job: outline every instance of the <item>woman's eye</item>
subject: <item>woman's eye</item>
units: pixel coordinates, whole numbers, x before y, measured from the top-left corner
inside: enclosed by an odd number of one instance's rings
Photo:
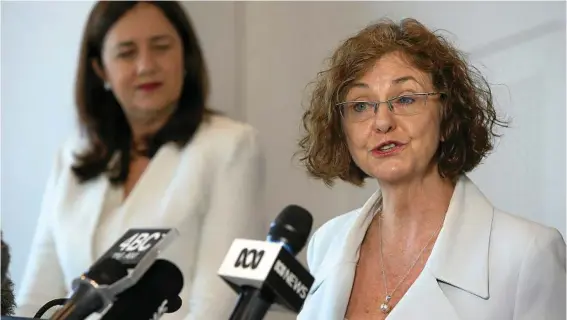
[[[396,104],[404,105],[411,104],[415,102],[415,100],[413,96],[399,96],[395,101]]]
[[[358,102],[353,105],[353,110],[357,112],[361,112],[366,110],[367,108],[368,110],[368,103],[364,102]]]

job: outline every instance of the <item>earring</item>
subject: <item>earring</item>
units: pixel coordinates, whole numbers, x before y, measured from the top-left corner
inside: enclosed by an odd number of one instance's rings
[[[110,91],[111,87],[110,83],[106,81],[104,83],[104,87],[106,91]]]

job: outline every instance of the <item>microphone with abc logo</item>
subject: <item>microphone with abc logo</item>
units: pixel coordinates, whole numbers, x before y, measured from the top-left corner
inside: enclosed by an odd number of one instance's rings
[[[263,318],[273,304],[278,308],[296,313],[300,311],[315,278],[296,260],[295,255],[300,252],[306,243],[312,228],[313,218],[308,211],[296,205],[290,205],[285,208],[272,223],[266,241],[242,239],[236,239],[232,244],[218,272],[219,276],[239,295],[239,300],[229,320],[258,320]]]
[[[102,319],[158,319],[165,313],[175,312],[181,305],[181,300],[178,295],[183,286],[183,277],[181,271],[169,261],[157,259],[159,253],[177,237],[178,233],[176,229],[129,229],[113,246],[90,267],[88,271],[72,282],[73,293],[61,309],[56,312],[50,319],[55,320],[82,320],[95,313],[99,313]]]

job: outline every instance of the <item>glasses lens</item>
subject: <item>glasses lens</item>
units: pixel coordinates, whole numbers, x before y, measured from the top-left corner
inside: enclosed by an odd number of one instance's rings
[[[392,111],[394,114],[403,115],[410,115],[419,113],[426,105],[427,95],[423,94],[412,94],[408,95],[404,95],[397,97],[391,101]]]
[[[374,116],[374,103],[370,102],[358,101],[351,102],[345,102],[342,106],[342,114],[345,120],[353,122],[359,122],[364,121]]]

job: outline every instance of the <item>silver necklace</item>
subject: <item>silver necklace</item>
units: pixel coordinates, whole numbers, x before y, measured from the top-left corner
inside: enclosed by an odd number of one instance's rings
[[[392,292],[388,294],[387,282],[385,273],[383,252],[382,247],[383,247],[382,242],[383,237],[382,234],[382,229],[381,225],[382,215],[380,215],[379,218],[380,242],[380,250],[381,262],[382,276],[384,285],[384,289],[386,294],[384,300],[380,306],[380,310],[385,314],[387,314],[391,311],[391,307],[389,303],[392,297],[399,287],[405,280],[411,271],[417,263],[436,234],[441,228],[441,227],[435,232],[431,236],[423,248],[402,279],[398,283],[395,287]]]

